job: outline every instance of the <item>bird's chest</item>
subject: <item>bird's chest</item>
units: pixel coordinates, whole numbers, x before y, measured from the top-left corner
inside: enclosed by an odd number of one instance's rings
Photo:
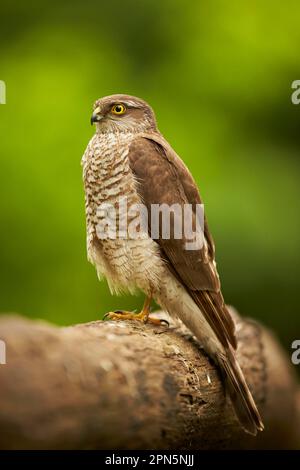
[[[87,247],[89,260],[96,266],[99,275],[106,275],[111,286],[125,284],[127,288],[136,283],[136,276],[145,262],[149,263],[149,258],[153,257],[153,242],[147,235],[142,240],[129,239],[124,232],[124,220],[126,220],[126,230],[136,215],[131,209],[136,203],[140,205],[141,201],[136,189],[136,182],[129,166],[128,153],[131,139],[128,135],[121,136],[107,135],[101,136],[95,136],[90,143],[83,158],[83,169],[86,201]]]
[[[129,136],[116,136],[113,134],[104,134],[102,135],[96,135],[91,141],[83,158],[83,168],[85,189],[88,212],[95,214],[95,210],[102,202],[114,204],[122,194],[130,197],[132,192],[135,191],[134,179],[129,167],[128,157],[128,153],[131,140]]]

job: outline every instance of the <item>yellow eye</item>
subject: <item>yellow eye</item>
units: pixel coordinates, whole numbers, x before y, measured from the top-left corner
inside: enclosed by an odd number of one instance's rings
[[[124,105],[120,104],[117,104],[113,106],[111,110],[112,113],[117,115],[121,115],[125,113],[126,111],[126,107]]]

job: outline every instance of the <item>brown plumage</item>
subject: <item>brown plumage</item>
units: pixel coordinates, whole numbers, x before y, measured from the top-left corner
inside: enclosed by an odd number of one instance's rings
[[[190,204],[193,209],[193,223],[196,218],[195,208],[201,201],[195,181],[182,161],[158,131],[153,111],[148,104],[137,98],[126,95],[115,95],[96,101],[93,119],[97,124],[97,131],[83,158],[86,198],[89,259],[96,265],[99,274],[106,276],[111,288],[116,291],[137,288],[142,290],[170,313],[179,317],[194,333],[209,354],[221,368],[236,413],[244,429],[252,435],[264,428],[255,404],[235,356],[236,340],[234,323],[224,301],[220,288],[219,276],[216,269],[214,244],[205,218],[203,246],[195,250],[186,250],[186,236],[176,239],[174,235],[175,214],[171,218],[171,235],[169,239],[162,239],[160,231],[157,239],[152,240],[150,223],[144,240],[99,240],[96,234],[97,214],[97,203],[104,200],[115,201],[116,195],[124,194],[134,202],[142,202],[150,215],[153,204],[181,205]],[[125,109],[119,116],[112,111],[116,105]]]
[[[213,329],[224,346],[229,343],[236,349],[236,340],[234,332],[234,323],[224,303],[220,288],[219,278],[214,261],[214,244],[206,222],[204,235],[208,245],[203,246],[201,250],[185,250],[186,237],[176,239],[172,237],[165,239],[161,238],[157,240],[162,250],[162,254],[168,262],[170,267],[178,278],[185,286],[191,296],[201,309],[210,325]],[[137,188],[150,213],[152,204],[165,204],[171,205],[177,203],[182,204],[201,204],[201,199],[195,183],[187,168],[172,149],[162,137],[145,134],[132,142],[129,151],[129,159],[131,168],[139,184]]]

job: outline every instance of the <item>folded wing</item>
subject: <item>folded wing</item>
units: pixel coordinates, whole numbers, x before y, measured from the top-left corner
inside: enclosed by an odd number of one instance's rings
[[[170,237],[166,239],[161,236],[161,225],[159,229],[159,236],[155,240],[160,246],[161,254],[165,259],[170,269],[185,287],[198,306],[224,347],[231,346],[236,349],[235,331],[233,320],[225,305],[220,289],[220,283],[214,259],[214,244],[204,217],[204,230],[197,234],[204,242],[196,249],[187,249],[187,245],[190,241],[186,234],[179,238],[175,238],[175,225],[178,221],[175,214],[171,213],[170,219],[171,223]],[[183,208],[185,204],[189,204],[192,209],[193,229],[198,230],[196,222],[197,217],[196,206],[202,202],[195,181],[182,161],[165,140],[158,134],[142,134],[137,137],[130,146],[129,153],[130,166],[137,182],[137,188],[141,198],[146,206],[149,215],[153,204],[166,204],[170,206],[178,204]],[[151,237],[150,217],[148,217],[149,223],[149,233]]]

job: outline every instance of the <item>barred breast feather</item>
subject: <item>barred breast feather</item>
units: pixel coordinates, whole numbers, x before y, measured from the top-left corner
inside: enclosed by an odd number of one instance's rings
[[[116,208],[116,228],[119,229],[118,207],[120,199],[126,197],[128,209],[134,204],[142,204],[141,199],[136,189],[137,183],[131,171],[128,160],[128,153],[133,137],[130,133],[104,133],[95,135],[91,140],[82,159],[85,194],[85,201],[87,232],[87,251],[89,261],[95,265],[99,278],[106,277],[111,291],[115,293],[128,292],[134,293],[137,289],[141,289],[147,293],[158,288],[159,281],[163,267],[163,263],[159,255],[159,250],[156,243],[145,233],[137,239],[98,239],[97,234],[97,225],[101,223],[101,219],[105,214],[97,209],[106,203]],[[128,212],[127,217],[129,225],[133,215]]]

